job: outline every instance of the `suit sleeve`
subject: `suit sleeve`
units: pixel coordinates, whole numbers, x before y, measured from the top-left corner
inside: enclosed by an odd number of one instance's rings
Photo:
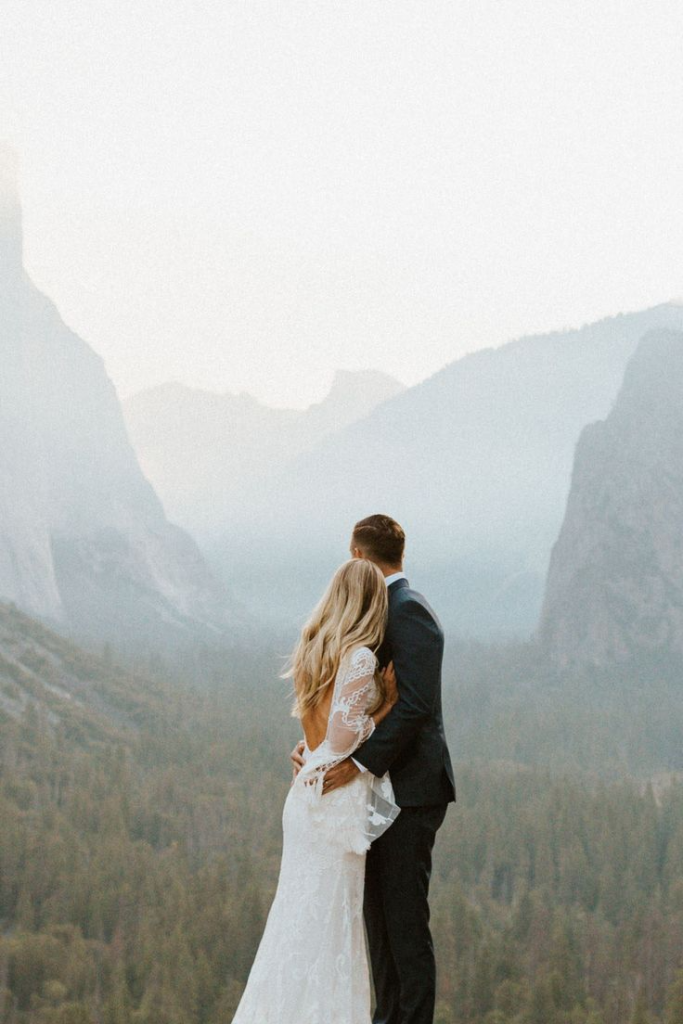
[[[415,737],[423,722],[430,717],[439,692],[442,652],[442,641],[439,627],[427,609],[417,601],[407,600],[398,607],[392,622],[391,637],[399,700],[384,720],[379,723],[372,734],[354,753],[354,759],[379,778],[387,772],[394,761]]]

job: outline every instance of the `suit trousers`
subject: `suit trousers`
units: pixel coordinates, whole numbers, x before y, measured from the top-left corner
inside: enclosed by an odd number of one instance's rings
[[[432,854],[436,833],[444,820],[448,803],[438,805],[403,807],[396,820],[371,846],[367,853],[364,896],[364,913],[376,998],[373,1024],[433,1024],[436,982],[434,950],[429,924],[430,914],[428,895],[432,864]]]

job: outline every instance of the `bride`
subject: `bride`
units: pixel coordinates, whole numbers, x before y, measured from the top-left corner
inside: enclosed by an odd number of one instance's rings
[[[370,560],[353,558],[340,566],[301,633],[284,678],[293,677],[295,695],[294,716],[300,717],[306,741],[304,766],[292,782],[283,810],[283,850],[278,884],[262,939],[243,995],[232,1024],[370,1024],[370,980],[363,922],[364,861],[370,844],[390,826],[399,813],[388,772],[381,780],[369,772],[359,773],[349,784],[325,794],[324,775],[329,768],[348,757],[390,712],[398,697],[392,665],[378,673],[376,653],[385,633],[388,611],[387,589],[382,571]]]

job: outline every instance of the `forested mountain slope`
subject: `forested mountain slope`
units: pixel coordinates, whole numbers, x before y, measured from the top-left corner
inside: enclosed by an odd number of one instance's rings
[[[288,715],[288,686],[276,679],[280,652],[264,650],[155,662],[139,673],[127,672],[111,656],[85,655],[9,608],[2,610],[0,736],[0,1022],[8,1024],[227,1024],[240,996],[275,887],[279,862],[282,806],[289,782],[288,753],[299,726]],[[683,997],[683,976],[677,970],[683,956],[683,784],[672,771],[658,773],[656,787],[637,777],[615,780],[609,751],[600,774],[598,759],[618,697],[605,684],[582,720],[566,723],[571,734],[557,763],[563,708],[540,673],[534,676],[535,655],[529,647],[503,651],[472,646],[451,653],[445,676],[447,726],[458,780],[458,803],[450,808],[436,848],[433,884],[433,923],[439,959],[439,1024],[678,1024]],[[573,746],[601,709],[601,724],[588,743],[595,771],[586,773]],[[642,761],[637,742],[627,752],[634,770]],[[639,735],[656,746],[651,723]],[[17,689],[6,703],[8,677]],[[623,720],[611,720],[618,740]],[[27,697],[19,710],[16,691]]]

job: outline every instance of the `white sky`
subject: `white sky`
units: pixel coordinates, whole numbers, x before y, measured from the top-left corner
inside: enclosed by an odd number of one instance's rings
[[[683,4],[678,0],[311,0],[134,0],[2,0],[0,7],[0,134],[20,151],[27,267],[70,324],[102,354],[121,396],[170,378],[216,390],[249,391],[271,404],[302,406],[323,397],[335,368],[382,368],[411,385],[467,351],[525,333],[567,327],[683,294]]]

